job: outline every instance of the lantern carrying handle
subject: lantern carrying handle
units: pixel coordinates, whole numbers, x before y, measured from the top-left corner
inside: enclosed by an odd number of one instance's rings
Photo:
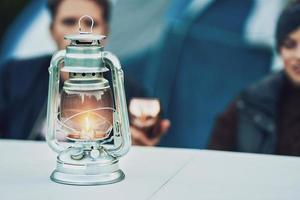
[[[92,33],[93,32],[92,29],[93,31],[94,22],[93,18],[91,16],[87,15],[82,15],[84,16],[81,16],[78,22],[79,32],[81,34]],[[82,28],[81,23],[82,19],[84,19],[85,18],[89,18],[91,21],[90,31],[88,32],[82,31]]]
[[[56,128],[57,128],[55,122],[58,105],[59,84],[60,72],[60,66],[59,66],[64,60],[64,59],[66,52],[65,50],[61,50],[54,54],[52,58],[49,69],[50,76],[49,83],[48,95],[47,116],[47,129],[46,140],[51,149],[58,153],[66,149],[68,147],[65,147],[59,144],[55,136]]]
[[[120,62],[116,56],[109,52],[105,51],[101,53],[104,64],[111,70],[113,89],[114,87],[114,95],[116,110],[114,114],[114,147],[109,149],[108,151],[112,156],[116,157],[120,157],[124,155],[129,151],[131,144],[131,136],[129,123],[127,107],[126,98],[124,90],[124,77]]]

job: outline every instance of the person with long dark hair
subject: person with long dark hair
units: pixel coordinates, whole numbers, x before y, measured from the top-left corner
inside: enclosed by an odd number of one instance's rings
[[[277,73],[270,75],[261,81],[244,90],[237,98],[227,109],[224,113],[220,115],[216,121],[213,131],[211,140],[208,148],[218,150],[224,150],[246,152],[286,155],[300,156],[300,4],[296,2],[287,7],[282,13],[277,23],[276,36],[276,49],[283,60],[284,66],[283,70]]]

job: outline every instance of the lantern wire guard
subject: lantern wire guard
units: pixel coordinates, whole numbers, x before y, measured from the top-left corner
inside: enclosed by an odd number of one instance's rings
[[[68,140],[76,142],[77,141],[88,142],[89,140],[98,141],[102,141],[101,144],[105,144],[106,143],[111,142],[111,140],[106,140],[110,135],[111,132],[113,128],[113,126],[111,122],[102,116],[97,113],[96,111],[105,110],[110,110],[115,113],[115,109],[111,107],[102,107],[104,108],[100,108],[92,109],[84,111],[80,111],[77,113],[73,115],[62,121],[60,120],[61,118],[60,112],[58,113],[57,122],[59,126],[57,130],[57,134],[62,134],[67,137]],[[80,130],[73,128],[67,124],[70,121],[74,118],[80,116],[87,114],[88,113],[89,115],[93,115],[100,119],[101,119],[98,125],[98,127],[100,127],[102,134],[103,132],[103,137],[87,138],[81,138],[77,137],[80,135]],[[71,131],[72,135],[69,134]]]
[[[124,78],[120,63],[116,56],[109,52],[103,50],[101,43],[105,36],[92,34],[92,30],[94,23],[92,17],[85,15],[80,18],[78,23],[79,29],[79,34],[69,35],[65,36],[65,39],[70,40],[70,45],[67,46],[66,50],[62,50],[53,55],[49,69],[49,85],[47,115],[47,132],[46,139],[48,144],[54,151],[58,153],[56,168],[49,178],[54,181],[60,183],[74,185],[97,185],[114,183],[123,180],[125,176],[123,172],[118,165],[119,158],[125,155],[129,150],[131,143],[128,114],[124,88]],[[59,93],[60,71],[69,72],[69,79],[64,82],[61,94]],[[91,20],[90,32],[84,32],[81,23],[84,18]],[[110,85],[102,74],[109,71],[111,72],[113,91],[113,96],[111,93]],[[58,141],[58,133],[62,138],[63,142]]]

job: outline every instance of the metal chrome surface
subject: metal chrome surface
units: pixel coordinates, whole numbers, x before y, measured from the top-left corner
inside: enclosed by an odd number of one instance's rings
[[[85,32],[78,34],[65,36],[66,39],[71,40],[70,45],[64,50],[59,52],[53,56],[49,69],[50,76],[48,96],[47,125],[47,141],[50,147],[60,155],[57,158],[57,166],[51,176],[51,180],[60,183],[74,185],[93,185],[114,183],[123,180],[125,176],[118,166],[118,158],[126,154],[130,150],[131,142],[128,114],[124,88],[124,76],[118,58],[109,52],[103,52],[102,40],[106,37]],[[99,140],[92,146],[79,141],[66,147],[59,144],[55,136],[58,127],[56,119],[58,112],[58,103],[60,75],[61,71],[69,72],[70,79],[64,82],[64,87],[65,91],[74,91],[82,93],[92,90],[101,90],[109,87],[109,82],[102,77],[102,73],[111,70],[115,109],[113,115],[113,124],[114,134],[112,137],[114,145],[106,149]]]
[[[109,84],[109,83],[106,79],[102,78],[95,78],[89,79],[85,78],[81,78],[79,79],[70,79],[64,82],[64,87],[62,87],[66,90],[83,91],[100,90],[105,89],[110,87]]]
[[[77,73],[86,73],[101,72],[105,72],[109,70],[104,66],[102,58],[102,52],[103,48],[101,46],[83,45],[75,45],[73,46],[68,46],[66,50],[66,54],[64,60],[64,66],[61,70],[61,71]]]
[[[65,39],[68,40],[92,40],[90,41],[94,40],[98,40],[101,41],[107,37],[103,35],[92,34],[90,33],[84,33],[82,34],[72,34],[64,36]]]
[[[106,152],[104,148],[101,148],[97,150],[84,151],[77,147],[72,147],[60,153],[57,159],[57,166],[51,175],[50,179],[58,183],[73,185],[100,185],[114,183],[123,180],[125,176],[122,170],[119,170],[118,159],[111,156]],[[79,159],[73,159],[75,154]],[[98,154],[95,154],[95,151],[98,151]],[[83,156],[79,156],[80,153]]]

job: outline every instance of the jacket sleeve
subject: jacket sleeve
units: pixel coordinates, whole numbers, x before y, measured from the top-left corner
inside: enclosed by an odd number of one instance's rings
[[[8,102],[9,96],[7,88],[8,84],[9,84],[7,78],[9,77],[7,73],[7,69],[9,66],[9,62],[5,63],[7,64],[0,65],[0,138],[5,138],[6,134],[6,127],[8,122],[9,114],[8,112],[9,108]]]
[[[232,102],[228,107],[225,111],[225,112],[218,116],[216,120],[214,125],[210,142],[208,146],[208,149],[218,150],[233,151],[235,150],[236,143],[237,125],[237,119],[238,121],[237,112],[236,101]]]
[[[138,82],[131,77],[132,76],[129,76],[125,77],[125,84],[124,82],[125,87],[125,91],[127,103],[128,105],[129,103],[132,98],[139,97],[146,97],[146,90],[140,85],[142,84],[136,83]]]

